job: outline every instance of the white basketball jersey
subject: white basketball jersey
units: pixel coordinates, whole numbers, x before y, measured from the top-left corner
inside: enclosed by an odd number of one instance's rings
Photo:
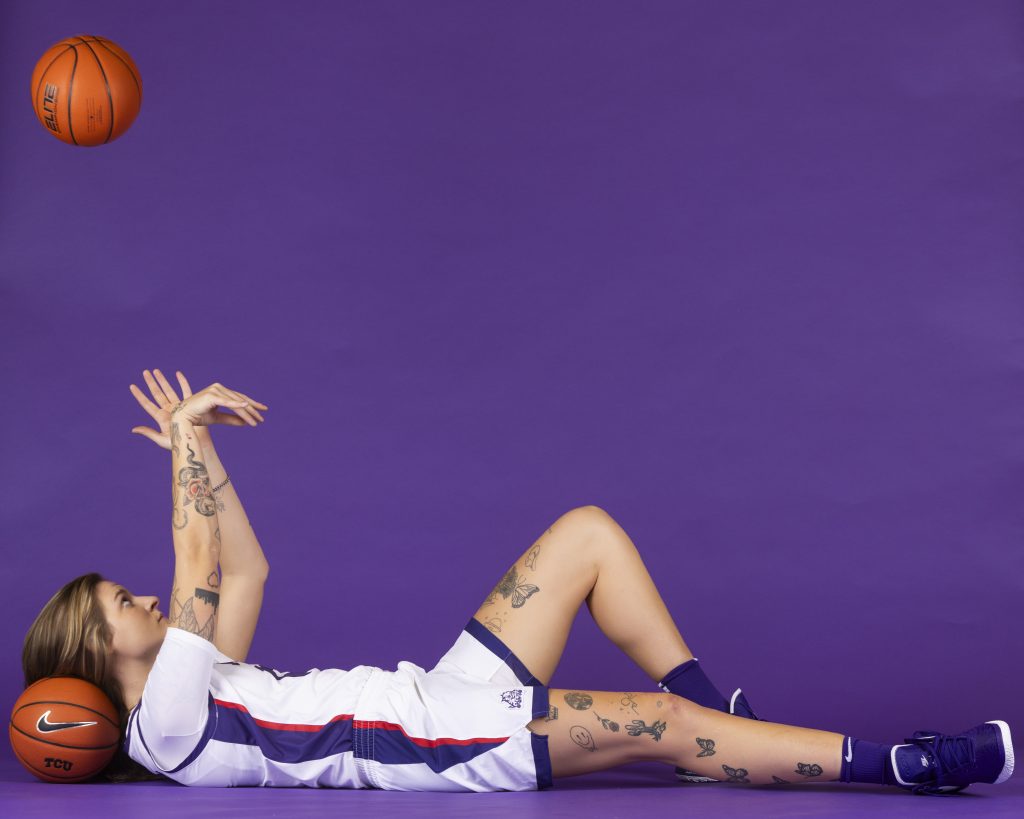
[[[126,736],[127,754],[148,769],[189,785],[222,786],[257,785],[362,787],[352,759],[352,720],[369,680],[391,674],[373,666],[356,666],[350,670],[312,669],[302,674],[284,673],[261,665],[234,662],[207,640],[177,627],[169,627],[139,702],[130,714]]]
[[[525,726],[534,717],[548,714],[547,686],[530,684],[525,670],[503,643],[472,620],[454,646],[429,673],[414,663],[400,661],[397,672],[360,664],[349,670],[315,668],[303,673],[282,672],[264,666],[233,661],[208,641],[190,632],[169,626],[140,699],[129,715],[125,744],[128,755],[145,767],[188,786],[293,786],[411,790],[531,790],[552,786],[546,736],[530,733]]]

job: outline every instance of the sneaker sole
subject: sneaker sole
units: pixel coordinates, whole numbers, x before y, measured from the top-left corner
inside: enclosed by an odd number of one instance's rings
[[[698,774],[694,772],[682,773],[676,773],[677,778],[682,781],[694,783],[700,783],[719,782],[720,780]]]
[[[993,724],[999,727],[1003,744],[1005,760],[1002,772],[992,784],[999,784],[1007,780],[1012,774],[1014,767],[1014,754],[1011,736],[1009,726],[1005,721],[997,720],[991,720],[987,724]]]

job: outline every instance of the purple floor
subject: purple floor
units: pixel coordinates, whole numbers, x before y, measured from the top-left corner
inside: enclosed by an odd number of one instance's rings
[[[604,816],[640,817],[674,815],[682,809],[695,816],[789,816],[838,817],[842,816],[1017,817],[1024,817],[1024,779],[1017,774],[1001,786],[973,785],[966,791],[949,797],[925,797],[883,786],[837,784],[758,786],[678,783],[667,767],[650,763],[635,764],[607,772],[556,780],[553,790],[519,793],[423,793],[359,790],[242,788],[226,789],[189,788],[170,782],[146,782],[122,784],[48,785],[33,778],[10,756],[0,758],[0,814],[4,817],[115,817],[138,814],[151,819],[189,815],[237,817],[244,810],[244,818],[321,816],[328,811],[341,815],[414,817],[435,815],[484,817],[490,815],[523,817]]]

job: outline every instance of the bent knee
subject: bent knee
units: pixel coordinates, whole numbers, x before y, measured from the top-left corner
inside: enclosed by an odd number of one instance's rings
[[[585,526],[591,529],[602,528],[606,528],[615,522],[611,515],[603,508],[595,505],[582,505],[571,509],[562,517],[574,520],[578,525]]]

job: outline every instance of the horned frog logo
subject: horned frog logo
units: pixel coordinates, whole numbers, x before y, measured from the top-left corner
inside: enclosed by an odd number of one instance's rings
[[[522,691],[519,689],[507,690],[501,694],[502,701],[506,703],[510,709],[517,709],[521,707],[522,703]]]

